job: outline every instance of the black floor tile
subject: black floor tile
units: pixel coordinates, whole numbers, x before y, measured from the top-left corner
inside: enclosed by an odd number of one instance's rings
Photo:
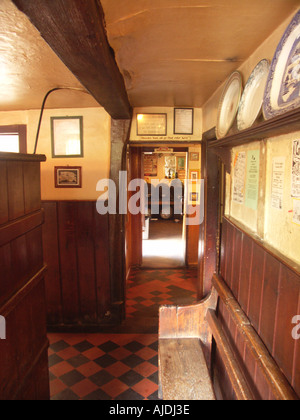
[[[77,368],[89,362],[90,360],[83,355],[81,354],[78,355],[73,357],[67,360],[68,363],[75,368]]]
[[[70,389],[66,389],[53,397],[52,400],[63,400],[72,401],[79,400],[79,397]]]
[[[140,400],[144,400],[144,398],[143,396],[139,394],[135,391],[131,389],[129,389],[114,399],[117,400],[131,401]]]
[[[95,364],[96,363],[103,368],[106,368],[117,362],[117,359],[107,354],[103,356],[94,360]]]
[[[144,379],[144,377],[133,370],[131,370],[119,377],[119,380],[123,382],[130,387],[132,387]]]
[[[118,348],[120,346],[115,343],[111,341],[109,341],[105,343],[99,346],[98,346],[102,351],[107,352],[107,353],[112,351]]]
[[[53,355],[50,355],[48,359],[48,363],[49,367],[52,367],[59,363],[63,361],[63,359],[56,354],[51,354]]]
[[[94,347],[92,344],[85,340],[86,341],[84,341],[73,346],[76,350],[82,353]]]
[[[75,369],[70,372],[65,374],[60,377],[60,380],[65,383],[68,387],[71,387],[86,378],[82,374]]]
[[[90,382],[91,381],[100,388],[104,385],[108,383],[114,379],[114,376],[104,370],[101,370],[101,371],[89,377]]]
[[[128,366],[128,367],[133,368],[144,362],[146,360],[144,360],[140,357],[134,354],[131,355],[122,360],[122,362]]]
[[[103,390],[99,389],[95,391],[94,391],[88,395],[83,398],[83,400],[88,401],[100,401],[98,400],[106,401],[111,400],[111,396],[110,398]]]
[[[133,353],[135,353],[140,350],[144,347],[142,344],[135,341],[132,342],[124,346],[124,348],[125,348]]]

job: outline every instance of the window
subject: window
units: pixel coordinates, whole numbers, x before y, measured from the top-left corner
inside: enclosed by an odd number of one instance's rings
[[[26,134],[27,130],[25,125],[16,125],[14,126],[0,126],[0,152],[24,153],[27,153],[27,136]]]

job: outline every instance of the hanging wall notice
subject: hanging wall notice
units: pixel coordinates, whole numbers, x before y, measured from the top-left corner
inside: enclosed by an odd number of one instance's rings
[[[174,111],[174,134],[193,134],[193,109],[180,109],[176,108]]]
[[[293,202],[293,223],[294,223],[300,226],[300,200],[294,199]]]
[[[137,135],[140,136],[146,135],[153,136],[167,136],[167,114],[137,114]]]
[[[295,140],[293,143],[292,165],[292,197],[299,198],[300,198],[300,140]]]
[[[283,209],[284,187],[285,164],[285,157],[277,157],[273,158],[272,167],[272,183],[271,206],[272,208],[281,210]]]
[[[242,204],[244,203],[245,184],[246,166],[246,154],[245,152],[241,152],[236,154],[234,163],[233,186],[233,190],[232,194],[233,194],[232,200],[237,203]]]
[[[157,155],[144,155],[144,175],[147,176],[157,176],[158,166],[158,162]]]
[[[247,169],[246,188],[246,192],[245,203],[246,207],[250,208],[257,211],[258,202],[259,190],[259,180],[260,158],[260,150],[254,150],[247,153]]]

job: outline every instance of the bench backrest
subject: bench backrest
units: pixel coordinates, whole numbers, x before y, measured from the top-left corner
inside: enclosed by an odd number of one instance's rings
[[[258,364],[258,367],[269,385],[275,398],[279,400],[298,400],[298,397],[288,381],[270,354],[259,336],[227,285],[221,277],[215,274],[213,278],[213,287],[217,292],[219,297],[226,306],[232,320],[236,327],[242,334],[246,344],[247,348],[253,355]],[[213,331],[214,337],[219,345],[220,351],[223,352],[224,348],[218,335],[222,328],[212,316],[212,314],[208,314],[208,322]],[[236,386],[236,379],[234,373],[235,369],[231,369],[231,374],[228,376],[232,379],[232,384],[238,398],[243,395],[243,390],[238,390]],[[219,332],[216,326],[218,326]]]

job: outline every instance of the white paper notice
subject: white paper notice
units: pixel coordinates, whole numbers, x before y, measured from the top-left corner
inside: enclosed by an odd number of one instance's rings
[[[284,190],[285,168],[285,157],[277,157],[273,158],[272,171],[272,186],[271,203],[271,207],[276,209],[283,210]]]
[[[232,200],[237,203],[242,204],[244,203],[245,188],[246,174],[246,152],[239,152],[235,157],[234,167],[233,184],[233,190],[232,194],[233,194]]]
[[[299,198],[300,198],[300,140],[295,140],[293,143],[293,147],[292,166],[292,197]]]
[[[300,226],[300,200],[294,199],[293,202],[293,223],[294,223]]]

